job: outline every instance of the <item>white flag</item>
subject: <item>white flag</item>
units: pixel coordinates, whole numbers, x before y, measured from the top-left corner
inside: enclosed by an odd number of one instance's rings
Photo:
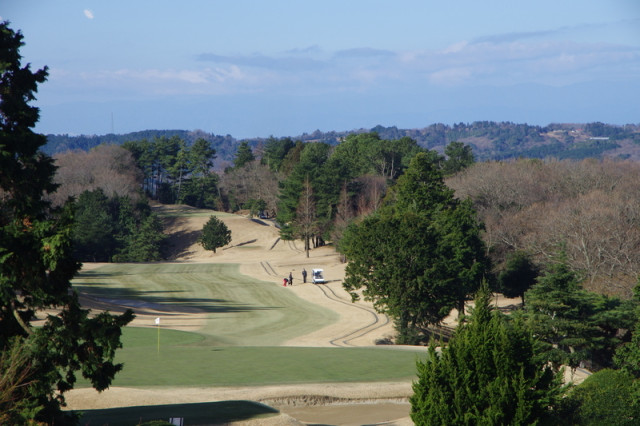
[[[155,320],[155,324],[158,325],[160,324],[160,319],[158,316]]]

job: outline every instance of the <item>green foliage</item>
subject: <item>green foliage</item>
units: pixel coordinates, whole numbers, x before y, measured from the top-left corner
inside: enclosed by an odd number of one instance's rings
[[[605,369],[595,373],[587,378],[571,392],[562,403],[562,412],[565,424],[570,424],[590,426],[609,425],[637,425],[640,420],[640,382],[627,372],[623,370],[615,370]]]
[[[241,168],[246,164],[255,160],[255,157],[247,141],[242,141],[238,148],[236,153],[234,157],[234,168]]]
[[[1,380],[9,380],[14,390],[10,401],[2,407],[2,414],[22,425],[32,420],[58,424],[69,424],[73,421],[61,411],[65,392],[73,388],[78,371],[98,390],[105,389],[122,366],[113,362],[116,349],[120,347],[120,329],[134,318],[131,310],[118,317],[103,313],[91,318],[88,311],[81,308],[70,281],[79,268],[79,263],[73,258],[71,241],[73,220],[72,208],[51,209],[44,196],[56,189],[53,179],[55,168],[51,158],[39,151],[46,138],[31,131],[40,116],[37,108],[28,106],[28,102],[33,100],[37,85],[46,79],[46,69],[32,73],[28,66],[21,68],[19,50],[22,45],[22,34],[13,32],[4,21],[0,26],[0,104],[0,191],[3,195],[0,201],[0,346],[3,362],[16,351],[26,351],[26,358],[19,362],[27,368],[28,376],[11,376],[10,370],[3,367]],[[35,313],[49,308],[57,314],[48,314],[40,327],[31,327]]]
[[[404,174],[398,178],[397,184],[391,188],[390,194],[385,201],[386,205],[394,212],[412,211],[425,215],[429,218],[437,214],[440,209],[455,206],[454,191],[445,185],[440,166],[440,156],[432,151],[415,155],[411,162],[410,166]]]
[[[640,128],[637,124],[621,126],[598,123],[587,123],[580,133],[580,125],[568,124],[552,124],[545,127],[507,122],[480,121],[471,123],[459,123],[452,126],[438,123],[419,129],[399,129],[395,126],[386,127],[377,126],[369,130],[378,134],[383,141],[391,141],[406,138],[413,140],[421,147],[429,149],[443,148],[452,141],[460,141],[472,146],[477,161],[513,159],[525,157],[536,158],[602,158],[616,148],[640,141]],[[184,130],[148,130],[119,135],[114,134],[85,136],[47,135],[48,142],[43,151],[50,155],[71,150],[88,150],[100,144],[121,144],[131,141],[177,136],[186,141],[188,145],[198,138],[206,138],[216,149],[222,160],[232,162],[239,142],[229,135],[224,136]],[[247,139],[250,144],[264,143],[265,151],[261,160],[273,170],[287,174],[291,166],[282,161],[294,143],[290,137],[278,139],[271,137],[265,140]],[[359,134],[352,131],[334,131],[324,132],[316,131],[297,136],[298,143],[321,142],[336,146],[353,134]],[[579,136],[590,137],[609,137],[610,140],[580,141]],[[273,144],[274,141],[284,145],[279,147]],[[578,135],[572,132],[578,130]],[[273,151],[267,152],[271,147]]]
[[[508,256],[504,270],[501,271],[497,278],[498,284],[498,291],[508,298],[521,297],[524,305],[524,294],[530,287],[534,285],[539,274],[539,270],[532,261],[527,253],[521,251],[517,251]]]
[[[633,375],[636,379],[640,378],[640,294],[640,283],[633,288],[633,298],[631,302],[635,307],[634,313],[635,315],[635,323],[630,341],[619,346],[616,350],[614,357],[614,365],[618,368],[622,369]]]
[[[535,343],[532,333],[520,322],[509,323],[503,315],[493,311],[490,306],[490,294],[485,283],[476,296],[475,307],[468,321],[460,324],[448,344],[439,354],[433,341],[430,346],[428,360],[418,363],[418,381],[413,384],[414,394],[410,399],[412,420],[418,425],[522,425],[548,421],[562,394],[561,377],[535,358]]]
[[[84,191],[77,199],[73,232],[74,254],[79,260],[84,261],[100,262],[109,261],[118,244],[115,233],[117,224],[110,212],[109,200],[101,189],[91,191]]]
[[[541,342],[540,355],[558,368],[563,364],[574,368],[584,361],[589,361],[600,367],[611,365],[614,352],[621,342],[618,329],[630,329],[634,321],[633,308],[630,303],[623,303],[619,300],[583,290],[580,286],[574,273],[570,270],[565,261],[553,264],[550,268],[525,295],[526,305],[524,313],[528,323]]]
[[[261,160],[262,164],[266,164],[272,172],[277,172],[281,171],[281,166],[289,151],[295,147],[295,144],[291,138],[283,138],[279,139],[271,137],[265,142],[264,153]]]
[[[443,173],[446,177],[452,175],[470,166],[475,162],[475,158],[471,146],[465,144],[461,142],[450,142],[445,148],[444,153],[447,158],[443,163]]]
[[[295,220],[298,204],[305,180],[309,181],[312,188],[314,187],[314,183],[323,175],[323,166],[326,162],[329,154],[330,146],[326,144],[314,143],[304,144],[304,148],[300,154],[300,160],[293,168],[287,179],[282,182],[278,208],[278,222],[282,224],[288,224]]]
[[[636,328],[633,333],[631,341],[624,344],[617,348],[614,358],[614,364],[619,368],[623,369],[637,378],[640,378],[640,334],[636,325]]]
[[[202,234],[197,241],[207,250],[211,250],[215,253],[217,248],[222,247],[231,242],[231,232],[223,222],[215,216],[211,216],[208,222],[203,226]]]
[[[118,262],[139,262],[156,261],[162,259],[162,250],[166,237],[163,231],[162,222],[154,215],[151,214],[143,218],[131,228],[128,229],[124,240],[125,244],[113,257],[113,261]]]
[[[108,199],[101,189],[92,191],[86,191],[81,194],[75,204],[76,212],[73,230],[74,254],[80,261],[105,262],[111,261],[122,262],[139,262],[160,260],[162,248],[165,239],[161,223],[156,216],[152,214],[147,201],[134,202],[127,197],[115,197]]]
[[[375,213],[348,227],[339,247],[349,260],[346,270],[344,288],[357,298],[356,291],[362,288],[365,299],[373,301],[377,310],[387,313],[395,319],[399,343],[417,343],[427,326],[439,323],[455,307],[461,309],[468,295],[475,292],[483,277],[489,270],[484,245],[480,237],[481,228],[469,201],[461,202],[453,198],[453,191],[446,187],[436,161],[437,154],[420,153],[411,162],[409,167],[389,193],[382,208]]]
[[[21,393],[20,388],[26,385],[31,384],[34,370],[30,354],[31,349],[21,337],[16,337],[8,349],[2,352],[0,356],[0,424],[19,424],[28,423],[29,419],[33,419],[42,408],[29,399],[20,399]]]
[[[337,213],[338,213],[342,188],[347,185],[353,193],[352,197],[358,196],[357,191],[367,189],[356,182],[358,178],[375,176],[383,179],[396,179],[408,166],[410,158],[422,150],[413,139],[407,138],[396,140],[383,140],[375,133],[351,134],[332,150],[328,144],[320,143],[306,143],[299,155],[299,160],[291,169],[286,179],[283,181],[278,208],[278,221],[284,225],[281,235],[284,239],[295,235],[287,224],[300,220],[296,216],[304,181],[308,180],[314,195],[315,208],[314,235],[324,240],[338,234],[333,233]],[[296,148],[292,148],[286,156],[292,160],[298,152]],[[360,194],[364,200],[369,194]]]
[[[178,202],[191,206],[199,208],[206,208],[213,209],[217,207],[218,195],[218,183],[219,179],[217,175],[213,173],[209,173],[202,176],[191,177],[184,180],[182,188]]]
[[[244,206],[244,207],[248,209],[249,209],[251,217],[256,216],[268,208],[267,207],[267,202],[261,199],[251,199],[246,202]]]
[[[161,136],[150,141],[145,139],[125,142],[122,146],[132,152],[138,166],[142,170],[144,177],[144,183],[143,188],[150,197],[165,203],[173,203],[180,202],[200,208],[213,208],[218,194],[217,186],[218,178],[211,170],[216,153],[210,142],[202,138],[196,139],[191,146],[178,136],[167,137]]]

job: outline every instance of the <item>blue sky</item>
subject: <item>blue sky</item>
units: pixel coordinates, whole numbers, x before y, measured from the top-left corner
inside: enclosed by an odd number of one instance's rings
[[[377,125],[419,128],[438,122],[447,124],[488,120],[535,124],[600,121],[615,124],[640,123],[640,3],[636,0],[493,1],[361,0],[288,1],[148,0],[75,1],[4,0],[0,6],[0,17],[24,34],[23,61],[34,68],[49,67],[49,80],[40,86],[35,104],[41,108],[41,118],[36,130],[42,133],[94,134],[119,133],[149,129],[196,129],[239,137],[296,136],[305,132],[369,128]]]

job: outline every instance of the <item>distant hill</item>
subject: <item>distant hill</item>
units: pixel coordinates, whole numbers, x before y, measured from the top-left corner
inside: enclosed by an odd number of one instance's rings
[[[480,121],[469,124],[460,123],[453,125],[435,124],[419,129],[399,129],[395,126],[389,127],[377,126],[371,129],[360,129],[348,131],[313,132],[291,137],[291,139],[306,142],[323,142],[335,145],[349,134],[375,131],[384,139],[397,139],[403,137],[409,137],[417,141],[420,146],[442,152],[445,146],[452,141],[459,141],[471,146],[478,161],[501,160],[520,157],[537,158],[579,159],[608,157],[626,159],[640,160],[640,125],[617,126],[598,122],[583,124],[552,124],[543,127],[505,122]],[[169,137],[177,135],[189,143],[201,138],[208,140],[217,151],[218,162],[231,162],[237,147],[243,140],[236,139],[230,135],[222,136],[200,131],[172,130],[147,130],[124,134],[90,135],[92,136],[47,135],[48,142],[43,150],[50,155],[71,150],[88,150],[100,144],[121,144],[125,141],[147,139],[164,136]],[[260,147],[268,138],[246,139],[253,148]]]

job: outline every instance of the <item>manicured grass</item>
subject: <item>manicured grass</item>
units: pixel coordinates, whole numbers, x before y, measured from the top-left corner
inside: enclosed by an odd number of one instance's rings
[[[125,387],[238,386],[271,385],[305,383],[390,381],[411,379],[416,373],[416,360],[426,357],[425,351],[395,350],[391,347],[361,348],[258,347],[227,347],[212,345],[209,337],[197,334],[172,330],[160,330],[160,350],[158,351],[158,330],[149,328],[135,328],[127,327],[123,334],[124,348],[118,351],[116,361],[124,363],[124,369],[116,377],[112,385]],[[86,382],[79,380],[79,386],[89,386]]]
[[[234,421],[271,417],[278,414],[277,410],[259,403],[248,401],[225,401],[219,402],[166,405],[125,407],[108,409],[84,410],[79,424],[95,425],[124,426],[134,425],[155,420],[162,420],[166,421],[170,418],[183,418],[185,425],[214,424],[223,424]]]
[[[123,304],[146,304],[153,307],[168,305],[186,311],[196,309],[207,313],[208,319],[199,333],[212,337],[211,344],[225,345],[268,346],[277,345],[292,338],[309,333],[337,321],[338,315],[332,311],[302,300],[286,288],[276,283],[261,281],[240,274],[236,264],[181,264],[163,263],[159,264],[110,264],[81,274],[72,282],[76,289],[102,299],[112,299]]]
[[[196,333],[179,331],[161,327],[151,328],[127,327],[123,329],[123,348],[117,352],[116,361],[124,363],[124,369],[116,376],[111,386],[132,387],[165,387],[179,392],[181,387],[253,386],[287,384],[344,382],[364,382],[410,380],[416,376],[416,360],[426,357],[424,351],[396,350],[392,347],[360,348],[318,348],[274,346],[294,337],[316,330],[337,320],[336,313],[305,301],[278,284],[260,281],[241,275],[237,265],[205,264],[110,264],[84,273],[74,280],[74,287],[93,296],[135,306],[156,308],[171,304],[173,309],[191,311],[195,309],[208,313],[204,327]],[[183,417],[186,424],[223,424],[233,421],[272,416],[278,413],[269,407],[247,401],[227,401],[214,403],[132,407],[85,411],[80,424],[130,425],[159,419],[167,421],[170,417]],[[85,380],[79,378],[77,388],[90,386]],[[164,315],[169,323],[171,312]]]

